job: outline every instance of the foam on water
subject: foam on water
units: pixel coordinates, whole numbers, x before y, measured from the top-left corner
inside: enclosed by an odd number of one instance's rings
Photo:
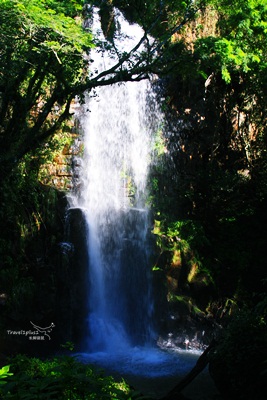
[[[201,353],[197,351],[188,351],[178,350],[169,352],[153,347],[137,347],[125,349],[121,352],[115,353],[100,352],[88,353],[78,353],[76,356],[82,361],[96,366],[105,368],[108,371],[113,371],[118,373],[123,376],[128,375],[134,375],[146,377],[158,377],[183,376],[189,372],[192,369]]]

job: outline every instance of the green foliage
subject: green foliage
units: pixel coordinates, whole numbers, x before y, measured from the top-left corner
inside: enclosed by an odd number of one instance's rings
[[[183,26],[193,15],[198,2],[187,1],[181,2],[162,2],[158,0],[151,2],[119,2],[113,1],[91,2],[100,6],[100,10],[108,8],[108,19],[106,26],[114,23],[112,8],[117,5],[128,15],[132,15],[134,20],[142,24],[151,33],[152,26],[155,35],[162,35],[159,47],[157,42],[147,47],[147,51],[140,51],[139,44],[129,53],[117,54],[119,58],[115,67],[102,72],[92,78],[88,73],[88,57],[84,57],[95,44],[89,29],[82,29],[82,1],[41,0],[37,3],[33,0],[0,1],[0,21],[1,25],[0,40],[1,55],[0,62],[0,154],[1,180],[17,164],[22,157],[30,151],[37,148],[59,130],[63,121],[70,118],[70,106],[75,96],[84,97],[84,92],[95,87],[122,81],[144,79],[149,71],[156,72],[158,60],[162,57],[157,55],[156,48],[163,47],[169,41],[176,28],[176,15]],[[90,15],[90,8],[86,8],[86,12]],[[108,44],[99,43],[103,48]],[[169,22],[164,26],[166,18]],[[142,41],[146,41],[145,34]],[[109,42],[108,47],[113,47]]]
[[[202,226],[198,222],[191,220],[184,220],[172,222],[168,222],[165,220],[156,220],[153,232],[154,234],[163,239],[162,245],[161,244],[162,249],[173,250],[177,243],[185,250],[191,248],[200,248],[200,247],[208,244],[208,241],[206,237]],[[164,240],[167,239],[167,242]]]
[[[0,394],[6,399],[26,399],[30,400],[39,399],[56,399],[61,400],[74,399],[78,400],[93,399],[116,399],[121,400],[140,399],[144,398],[138,393],[130,389],[128,385],[123,381],[117,382],[110,376],[105,376],[102,372],[95,370],[90,366],[80,362],[73,357],[69,357],[65,356],[43,361],[37,358],[29,358],[23,355],[18,355],[11,360],[11,373],[6,376],[6,384],[0,388]]]
[[[46,89],[45,85],[53,84],[59,71],[59,65],[63,65],[60,69],[60,77],[63,82],[67,78],[70,85],[79,79],[83,71],[78,70],[84,66],[83,57],[84,50],[92,47],[92,36],[83,30],[81,25],[81,21],[68,16],[68,8],[61,4],[60,9],[65,11],[60,13],[58,7],[61,2],[55,1],[39,1],[38,4],[34,1],[30,0],[20,1],[15,1],[9,2],[1,1],[0,5],[1,9],[1,24],[2,28],[0,36],[0,42],[2,46],[2,56],[0,67],[4,77],[9,76],[10,81],[9,86],[13,86],[13,80],[17,79],[24,95],[31,95],[27,92],[27,88],[33,90],[37,89],[37,84],[43,91],[43,95]],[[42,69],[46,66],[45,74],[48,80],[42,82],[41,74],[37,74],[36,67]],[[13,75],[17,72],[17,76]]]
[[[47,6],[45,7],[51,9],[57,13],[66,15],[73,18],[80,15],[82,11],[84,3],[84,0],[44,0],[41,2]]]
[[[65,342],[67,343],[61,345],[61,347],[67,350],[72,351],[74,350],[75,346],[73,342],[67,341],[69,342]]]
[[[8,377],[13,375],[14,374],[9,372],[10,366],[11,365],[7,365],[3,367],[0,370],[0,394],[1,392],[1,385],[3,385],[7,383],[5,379]]]
[[[160,161],[161,156],[166,152],[165,141],[163,134],[163,129],[161,128],[159,128],[157,132],[155,134],[153,140],[154,141],[153,146],[154,156],[157,161],[158,164]]]
[[[1,314],[1,324],[7,318],[15,320],[23,320],[32,318],[42,309],[42,313],[51,312],[51,303],[55,289],[55,277],[56,271],[52,259],[53,250],[56,244],[62,240],[63,230],[57,208],[60,195],[55,189],[44,186],[38,181],[40,164],[47,161],[47,154],[40,152],[40,157],[35,154],[30,154],[25,157],[2,186],[0,201],[0,293],[5,294],[5,302]]]
[[[62,44],[62,52],[70,52],[77,51],[81,52],[84,48],[92,46],[91,35],[87,34],[82,30],[81,21],[74,18],[81,14],[83,1],[63,1],[51,0],[49,1],[41,0],[37,3],[32,0],[16,0],[11,2],[5,1],[6,2],[1,1],[4,13],[14,12],[16,14],[12,17],[10,13],[13,22],[18,16],[23,19],[19,23],[23,22],[25,34],[30,27],[31,33],[30,39],[39,30],[39,34],[43,34],[42,30],[46,30],[46,37],[50,39],[43,42],[42,46],[53,49],[54,45],[59,49],[61,48],[60,43]],[[38,53],[37,46],[33,49]],[[50,40],[54,37],[54,41]]]
[[[239,73],[247,74],[252,77],[260,71],[266,70],[267,61],[264,49],[267,43],[267,26],[266,22],[267,12],[267,6],[265,0],[250,0],[245,3],[241,0],[231,1],[227,0],[212,2],[217,9],[219,14],[218,26],[219,33],[212,43],[210,37],[202,38],[196,42],[196,51],[203,60],[208,57],[208,63],[206,67],[220,68],[222,77],[226,83],[230,83],[234,74]],[[209,54],[204,50],[207,45]]]
[[[87,65],[84,55],[93,45],[91,34],[82,28],[81,13],[82,1],[65,2],[57,1],[47,1],[15,0],[15,1],[0,1],[0,22],[1,26],[0,39],[0,139],[0,163],[2,180],[22,158],[26,154],[37,149],[62,127],[62,123],[69,118],[69,108],[72,100],[76,93],[74,87],[87,80],[85,69]]]
[[[266,50],[266,1],[231,1],[206,1],[196,22],[189,25],[185,31],[173,38],[166,61],[170,72],[165,76],[167,100],[163,110],[166,114],[164,145],[167,150],[151,173],[151,202],[161,226],[157,239],[166,267],[175,260],[169,255],[180,249],[186,250],[186,245],[194,255],[191,262],[197,262],[198,268],[212,277],[220,293],[247,301],[249,296],[244,293],[262,291],[262,281],[266,273],[266,253],[262,238],[266,231],[266,184],[267,180],[266,157]],[[194,221],[180,227],[177,221]]]
[[[167,264],[164,268],[168,269],[170,264],[174,265],[172,266],[186,264],[182,266],[187,270],[187,281],[190,282],[196,278],[197,274],[205,273],[207,280],[210,284],[213,281],[211,273],[205,265],[205,260],[200,256],[204,248],[209,246],[209,242],[205,234],[203,227],[197,222],[192,220],[188,220],[171,222],[167,222],[167,220],[155,220],[155,223],[153,232],[156,236],[156,241],[160,254],[167,256]],[[161,258],[159,258],[153,268],[154,271],[160,269]]]

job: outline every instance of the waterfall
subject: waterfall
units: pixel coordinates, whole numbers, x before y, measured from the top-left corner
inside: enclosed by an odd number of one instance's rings
[[[153,334],[153,292],[151,282],[150,247],[151,235],[150,216],[147,204],[147,180],[151,155],[151,146],[153,134],[159,122],[157,107],[150,81],[131,82],[98,88],[93,94],[87,93],[83,109],[78,116],[84,135],[84,151],[81,176],[81,188],[74,202],[74,206],[84,210],[88,226],[89,275],[87,336],[84,345],[85,351],[92,352],[106,351],[111,352],[119,352],[131,346],[144,345],[151,341]],[[120,25],[123,32],[123,50],[128,52],[143,34],[141,28],[135,25],[129,25],[120,15]],[[116,61],[98,48],[89,55],[93,61],[90,66],[90,73],[99,72],[111,66]],[[116,44],[117,50],[122,45],[117,38]],[[95,29],[99,31],[99,22]]]
[[[120,374],[134,387],[142,392],[157,398],[162,397],[173,387],[173,377],[181,378],[192,369],[198,355],[186,351],[176,352],[157,348],[153,323],[154,317],[151,252],[151,226],[148,202],[147,183],[155,134],[162,124],[160,114],[150,81],[140,81],[113,85],[99,88],[93,93],[88,93],[85,97],[85,104],[77,114],[84,136],[84,153],[81,165],[79,189],[71,201],[72,230],[74,231],[70,240],[74,245],[73,254],[77,257],[80,250],[75,251],[81,242],[82,260],[77,260],[77,270],[84,270],[81,264],[88,263],[88,282],[76,284],[75,297],[76,304],[75,313],[81,296],[77,289],[88,288],[87,305],[81,305],[87,314],[86,327],[78,320],[75,326],[80,325],[85,334],[80,353],[74,354],[83,362],[103,368],[110,374]],[[137,25],[129,25],[120,17],[120,25],[124,34],[122,44],[116,39],[116,47],[122,51],[131,49],[143,33]],[[117,62],[113,57],[109,58],[106,51],[100,51],[100,45],[90,55],[90,73],[99,72]],[[87,236],[86,242],[82,239],[85,232]],[[88,253],[84,254],[84,247],[88,248]]]

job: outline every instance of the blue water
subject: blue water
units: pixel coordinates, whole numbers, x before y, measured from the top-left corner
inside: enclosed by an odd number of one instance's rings
[[[79,353],[75,356],[81,361],[90,364],[105,371],[108,375],[112,375],[117,379],[123,378],[137,390],[153,399],[159,399],[163,397],[173,389],[192,369],[195,365],[201,353],[200,351],[175,349],[169,350],[163,350],[156,347],[131,347],[127,351],[119,352],[113,352]],[[221,399],[212,381],[206,368],[183,390],[182,394],[189,400],[217,400]]]
[[[186,351],[180,350],[169,352],[157,348],[147,347],[133,347],[128,350],[128,352],[116,353],[99,352],[93,353],[80,353],[76,355],[81,361],[112,371],[116,372],[121,375],[135,375],[147,377],[183,376],[189,372],[192,369],[201,353],[194,351]]]

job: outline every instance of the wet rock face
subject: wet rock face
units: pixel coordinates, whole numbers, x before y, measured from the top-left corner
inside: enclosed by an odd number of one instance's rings
[[[171,314],[168,322],[169,332],[163,332],[159,337],[157,341],[157,345],[163,349],[184,350],[199,350],[203,351],[207,348],[213,339],[219,332],[221,328],[215,327],[212,321],[208,321],[205,317],[200,318],[198,317],[193,317],[189,315],[184,315],[184,319],[180,316]]]
[[[86,223],[84,214],[82,210],[78,208],[68,209],[67,216],[67,229],[66,242],[61,243],[61,261],[58,267],[58,290],[57,294],[58,318],[60,322],[61,336],[67,341],[71,340],[75,343],[79,343],[86,332],[86,317],[88,312],[87,297],[86,292],[89,290],[88,285],[88,259]]]

